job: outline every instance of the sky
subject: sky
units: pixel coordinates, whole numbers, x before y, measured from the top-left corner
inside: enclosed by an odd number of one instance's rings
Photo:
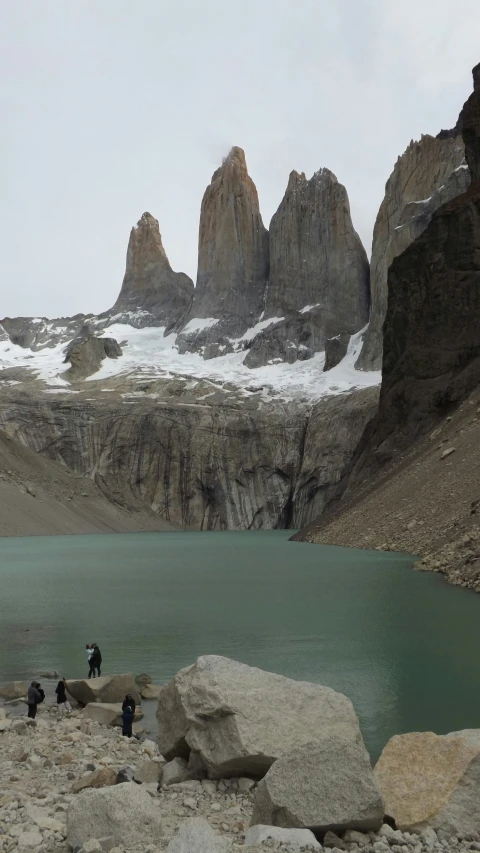
[[[480,61],[480,0],[224,0],[34,0],[1,0],[0,17],[0,316],[32,315],[57,316],[108,309],[120,290],[130,229],[146,209],[157,218],[172,267],[195,278],[199,213],[202,196],[213,172],[234,144],[245,148],[249,171],[258,188],[263,219],[267,227],[283,196],[292,168],[308,175],[327,166],[348,189],[354,223],[369,253],[374,222],[392,166],[411,140],[455,125],[461,106],[472,90],[471,68]]]

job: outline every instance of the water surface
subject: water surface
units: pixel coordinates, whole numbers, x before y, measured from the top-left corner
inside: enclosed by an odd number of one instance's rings
[[[347,694],[354,702],[369,750],[375,758],[391,734],[415,730],[432,730],[440,733],[480,725],[480,596],[446,585],[439,576],[413,572],[409,556],[289,542],[289,531],[269,532],[157,533],[0,539],[0,680],[31,679],[44,670],[57,669],[70,678],[87,675],[85,642],[98,642],[103,652],[104,672],[147,671],[155,682],[164,682],[201,654],[220,654],[298,679],[324,683]]]

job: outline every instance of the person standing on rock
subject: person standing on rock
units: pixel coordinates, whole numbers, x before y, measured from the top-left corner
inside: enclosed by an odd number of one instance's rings
[[[88,678],[94,677],[95,676],[95,672],[92,666],[92,658],[94,653],[94,649],[92,645],[90,644],[86,644],[86,651],[88,660],[89,668]]]
[[[37,687],[37,681],[32,681],[28,689],[27,694],[28,714],[28,718],[35,719],[37,711],[37,705],[43,701],[43,698]]]
[[[93,671],[93,677],[95,677],[95,670],[100,678],[101,673],[101,669],[102,657],[100,650],[97,644],[94,643],[92,647],[93,647],[93,652],[92,656],[90,660],[90,666]]]
[[[66,681],[65,677],[61,677],[63,678],[59,681],[55,691],[57,698],[58,720],[62,719],[63,710],[69,712],[72,710],[69,702],[66,695]]]
[[[136,707],[136,703],[135,699],[130,695],[132,694],[126,694],[125,698],[122,704],[122,711],[129,707],[132,709],[134,714],[135,714]]]
[[[122,735],[128,737],[132,737],[132,727],[134,720],[135,713],[131,706],[128,705],[123,708],[122,715]]]

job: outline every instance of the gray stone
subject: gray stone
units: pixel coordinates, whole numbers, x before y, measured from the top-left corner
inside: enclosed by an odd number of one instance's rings
[[[288,829],[279,827],[263,825],[255,825],[247,829],[245,836],[245,846],[248,847],[262,844],[269,839],[271,839],[278,844],[288,845],[288,849],[299,850],[305,846],[309,846],[321,850],[321,846],[311,831],[306,829]]]
[[[73,698],[86,707],[89,703],[96,702],[109,704],[116,703],[122,703],[126,694],[131,694],[137,703],[140,704],[140,697],[134,679],[133,674],[124,674],[104,676],[98,678],[75,680],[69,680],[66,682],[67,690]]]
[[[162,767],[160,763],[152,760],[142,763],[136,770],[134,776],[135,781],[142,783],[158,783],[162,772]]]
[[[122,703],[91,702],[82,710],[82,718],[95,721],[102,725],[111,726],[122,726]],[[144,715],[140,706],[136,704],[135,713],[135,720],[136,722],[142,719]]]
[[[140,837],[144,845],[153,842],[158,843],[158,839],[162,834],[161,815],[159,806],[142,787],[134,783],[124,783],[112,787],[84,791],[74,798],[69,805],[67,815],[67,839],[71,849],[80,846],[93,837],[98,838],[111,837],[114,843],[126,848],[137,845]]]
[[[42,836],[38,830],[33,830],[31,831],[25,831],[20,835],[19,835],[17,844],[18,848],[22,850],[26,850],[36,848],[41,845],[43,840]]]
[[[177,834],[170,842],[165,853],[228,853],[230,847],[230,843],[216,833],[205,819],[197,817],[183,821],[181,824]]]
[[[70,362],[70,367],[65,373],[69,380],[79,380],[83,379],[99,370],[102,362],[105,358],[110,358],[115,359],[123,355],[122,350],[115,339],[111,338],[98,337],[94,334],[89,334],[79,339],[75,339],[67,346],[65,357],[65,362]]]
[[[162,769],[161,780],[162,785],[167,785],[167,786],[181,782],[186,779],[187,771],[187,760],[177,757],[163,765]]]
[[[338,365],[343,359],[346,356],[350,339],[350,335],[344,333],[340,333],[334,337],[327,339],[325,343],[325,357],[324,372],[332,369]]]
[[[369,757],[362,743],[355,742],[337,734],[319,735],[317,740],[300,746],[276,761],[257,787],[251,824],[268,824],[289,827],[304,827],[316,832],[343,832],[348,829],[363,831],[376,830],[381,827],[385,809],[383,799],[375,783]]]
[[[0,697],[7,701],[12,701],[26,697],[28,686],[27,682],[17,681],[15,682],[11,682],[4,684],[0,687]]]
[[[338,836],[333,831],[327,831],[323,839],[323,846],[327,849],[334,850],[338,850],[342,851],[347,849],[347,844]]]
[[[157,712],[159,750],[167,758],[184,754],[185,743],[201,755],[211,778],[227,778],[244,774],[261,777],[277,758],[311,739],[312,732],[336,734],[347,742],[356,743],[361,741],[359,725],[352,703],[343,695],[320,685],[296,681],[218,656],[199,657],[194,665],[180,671],[160,695]]]

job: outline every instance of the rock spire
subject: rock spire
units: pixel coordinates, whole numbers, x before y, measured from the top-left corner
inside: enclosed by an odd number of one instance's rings
[[[226,334],[235,337],[243,334],[247,328],[255,323],[261,311],[269,269],[268,250],[268,233],[264,227],[260,211],[257,191],[254,183],[248,173],[244,150],[234,147],[213,175],[202,201],[200,218],[197,284],[186,334],[204,329],[201,339],[205,337],[206,324],[194,321],[208,319],[216,322],[215,335]]]
[[[127,251],[126,270],[121,290],[113,309],[117,313],[131,313],[133,322],[137,319],[143,325],[159,325],[164,324],[170,329],[175,328],[189,310],[193,297],[193,282],[186,274],[173,272],[163,245],[158,222],[150,213],[145,212],[131,232]],[[145,314],[150,314],[151,318],[147,324]]]

